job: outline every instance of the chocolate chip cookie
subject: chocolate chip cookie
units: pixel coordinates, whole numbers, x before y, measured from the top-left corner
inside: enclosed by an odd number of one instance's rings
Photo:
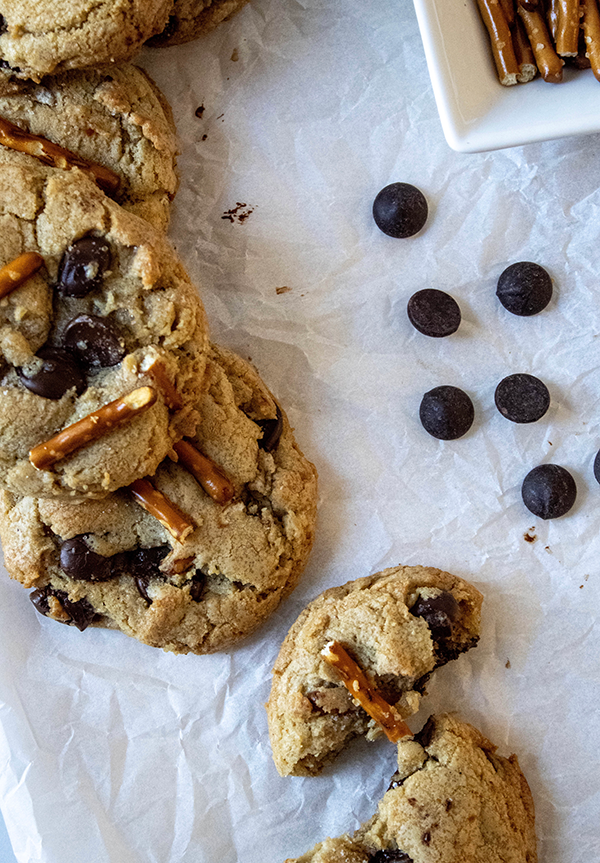
[[[57,74],[67,69],[80,68],[132,59],[147,39],[163,30],[172,4],[172,0],[64,0],[60,2],[40,2],[36,0],[0,0],[0,61],[5,75],[39,81],[44,75]]]
[[[213,344],[207,370],[207,388],[197,405],[201,420],[195,434],[184,442],[201,458],[199,471],[187,461],[187,452],[182,449],[179,464],[167,459],[151,479],[132,487],[136,495],[124,489],[101,501],[87,500],[75,505],[60,501],[20,498],[5,492],[0,496],[0,531],[8,572],[25,586],[36,588],[31,597],[39,612],[83,629],[90,625],[117,628],[145,643],[178,653],[208,653],[227,648],[257,628],[296,585],[312,545],[316,510],[316,472],[298,448],[286,417],[251,365],[234,354]]]
[[[398,566],[323,592],[304,610],[286,636],[274,667],[271,693],[267,706],[269,731],[275,764],[281,775],[315,775],[354,737],[364,735],[371,740],[381,735],[381,727],[356,703],[335,669],[323,657],[321,651],[331,641],[341,644],[371,681],[375,690],[404,718],[416,712],[427,681],[433,670],[476,644],[479,636],[482,596],[473,586],[456,576],[432,568]]]
[[[0,117],[36,136],[40,136],[90,162],[101,165],[115,173],[118,183],[113,196],[121,205],[143,217],[163,231],[168,226],[170,204],[178,185],[175,165],[177,149],[176,133],[170,106],[158,88],[144,71],[130,64],[101,66],[97,69],[69,71],[54,78],[47,78],[40,84],[18,81],[5,88],[5,93],[0,94]]]
[[[215,28],[218,24],[227,19],[244,6],[249,0],[174,0],[165,29],[159,34],[151,38],[148,44],[152,47],[160,47],[185,43],[200,37]]]
[[[496,747],[472,726],[449,714],[431,717],[419,734],[398,744],[398,769],[380,803],[376,814],[353,834],[327,839],[302,856],[285,863],[460,863],[536,863],[537,859],[533,801],[529,787],[515,755],[505,758],[496,754]]]
[[[208,341],[205,316],[198,294],[166,240],[146,222],[108,199],[86,173],[76,168],[66,171],[50,168],[21,153],[0,148],[0,263],[9,265],[24,252],[38,254],[42,265],[40,270],[0,301],[0,380],[2,407],[0,418],[0,485],[20,495],[102,496],[146,474],[153,473],[178,439],[193,432],[198,418],[194,408],[203,387]],[[106,432],[96,439],[86,437],[104,427]],[[34,457],[42,446],[42,459]]]

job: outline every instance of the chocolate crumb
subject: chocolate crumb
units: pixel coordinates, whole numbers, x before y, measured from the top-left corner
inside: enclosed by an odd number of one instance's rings
[[[427,830],[422,836],[422,842],[428,847],[431,841],[431,833]]]
[[[195,111],[195,115],[197,118],[201,118],[205,110],[205,106],[204,105],[200,105]]]
[[[239,59],[239,54],[237,49],[234,49],[231,56],[231,61],[233,62],[237,62]]]
[[[510,659],[509,661],[508,658],[505,664],[505,668],[507,669],[510,669],[511,667]]]
[[[537,540],[537,536],[534,532],[533,534],[534,529],[533,527],[523,535],[524,540],[529,543],[533,543]]]
[[[232,224],[236,221],[241,224],[248,218],[254,210],[254,207],[250,207],[245,203],[237,202],[235,207],[227,211],[225,211],[221,218],[224,220],[229,220]]]
[[[201,141],[203,141],[207,140],[208,136],[207,134],[204,134],[201,139]]]
[[[287,286],[283,286],[281,287],[277,287],[276,290],[276,294],[279,295],[291,292],[291,288]]]

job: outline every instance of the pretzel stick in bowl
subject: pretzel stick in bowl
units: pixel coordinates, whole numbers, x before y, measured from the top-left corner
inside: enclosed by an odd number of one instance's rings
[[[579,24],[579,0],[558,0],[558,15],[556,35],[555,40],[557,54],[563,57],[572,57],[577,56],[578,50]]]
[[[562,69],[564,62],[557,54],[553,47],[545,22],[539,11],[529,11],[519,4],[516,10],[523,21],[535,58],[538,69],[544,80],[550,83],[559,83],[562,79]]]
[[[489,35],[493,55],[500,83],[505,86],[516,85],[519,68],[514,51],[510,29],[502,8],[498,0],[477,0],[480,13]]]
[[[556,39],[558,26],[558,9],[560,0],[548,0],[546,7],[546,16],[548,24],[548,28],[551,36],[555,43]]]
[[[532,49],[522,20],[517,15],[511,29],[515,53],[519,67],[519,73],[517,76],[518,83],[526,83],[532,80],[537,74],[537,67]]]
[[[586,48],[586,55],[590,62],[593,73],[596,79],[600,81],[600,13],[598,7],[597,0],[583,0],[582,4],[583,16],[583,29]]]
[[[507,23],[511,29],[515,19],[515,0],[499,0],[505,18]]]

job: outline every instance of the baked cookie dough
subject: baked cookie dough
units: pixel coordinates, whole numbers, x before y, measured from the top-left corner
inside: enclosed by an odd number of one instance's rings
[[[533,801],[529,787],[515,755],[505,758],[496,754],[496,747],[472,726],[448,713],[431,717],[420,733],[398,744],[398,769],[379,805],[377,814],[353,834],[327,839],[302,856],[285,863],[460,863],[536,863],[537,859]]]
[[[173,0],[53,0],[47,3],[36,0],[0,0],[0,60],[5,74],[40,81],[43,76],[71,69],[130,60],[148,38],[163,31]]]
[[[41,613],[84,629],[89,625],[117,628],[147,644],[177,653],[209,653],[227,648],[256,629],[296,585],[312,545],[316,510],[316,471],[299,450],[285,415],[252,367],[236,355],[214,344],[207,369],[207,388],[197,407],[202,420],[190,442],[217,466],[233,486],[232,500],[223,504],[211,498],[187,469],[167,459],[150,482],[192,523],[189,534],[179,541],[124,489],[99,502],[87,500],[77,504],[0,494],[0,531],[8,573],[27,587],[36,587],[31,599]]]
[[[161,47],[185,43],[196,39],[212,30],[220,23],[230,17],[244,6],[249,0],[175,0],[169,15],[165,29],[159,34],[151,38],[148,44],[152,47]]]
[[[364,735],[371,741],[381,734],[381,728],[353,700],[337,672],[322,658],[321,651],[331,640],[340,643],[358,664],[380,694],[404,718],[416,712],[427,681],[435,668],[453,659],[476,644],[479,636],[482,596],[472,585],[453,575],[433,568],[398,566],[326,591],[310,603],[291,628],[283,643],[274,667],[271,693],[267,706],[269,731],[275,764],[281,775],[315,775],[354,737]]]
[[[5,88],[6,93],[0,93],[0,116],[34,135],[40,136],[73,152],[82,158],[112,170],[120,180],[120,185],[113,197],[121,205],[143,217],[163,231],[168,226],[170,205],[178,186],[176,170],[177,139],[170,106],[156,85],[143,70],[129,64],[102,66],[96,69],[70,71],[53,78],[47,78],[40,84],[18,81]]]
[[[146,474],[153,473],[178,439],[193,432],[198,418],[194,408],[201,392],[209,342],[204,311],[197,293],[165,238],[144,221],[107,198],[84,171],[51,169],[21,153],[0,148],[0,264],[7,264],[23,253],[39,253],[45,266],[0,302],[0,486],[22,495],[102,496]],[[139,389],[156,400],[148,409],[113,428],[96,440],[68,454],[44,470],[30,462],[31,450],[104,406]],[[167,388],[178,393],[174,402]]]

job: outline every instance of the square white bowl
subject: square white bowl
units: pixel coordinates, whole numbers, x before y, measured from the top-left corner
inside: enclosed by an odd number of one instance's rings
[[[413,0],[418,20],[435,97],[445,137],[450,147],[459,152],[481,152],[569,136],[600,132],[600,85],[590,70],[576,71],[565,67],[563,83],[550,85],[538,77],[532,82],[504,88],[498,81],[486,30],[479,16],[476,0]]]

